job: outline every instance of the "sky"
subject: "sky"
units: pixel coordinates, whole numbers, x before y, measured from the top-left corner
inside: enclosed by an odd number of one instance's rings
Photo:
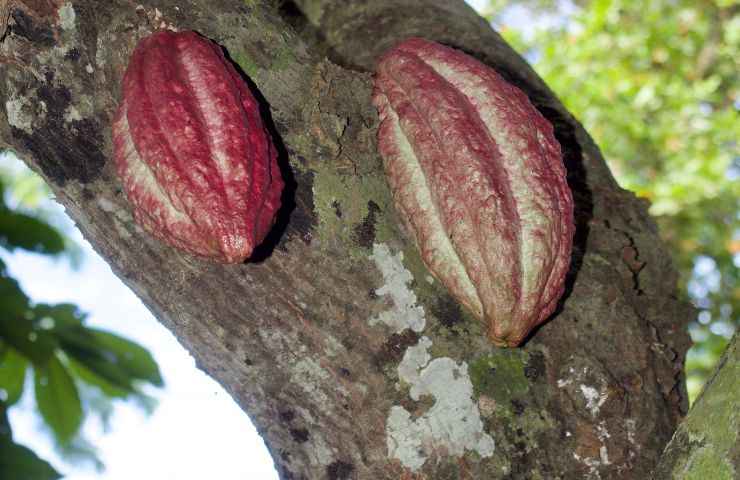
[[[216,382],[195,367],[194,360],[169,331],[157,322],[134,294],[123,284],[84,239],[58,204],[49,199],[44,208],[56,210],[65,230],[83,247],[83,263],[78,269],[72,268],[69,261],[19,251],[13,254],[0,250],[0,256],[23,289],[34,301],[50,303],[69,302],[77,305],[88,314],[87,325],[107,329],[139,343],[148,349],[156,359],[165,382],[165,388],[149,391],[159,402],[149,417],[137,406],[122,401],[116,402],[107,429],[95,416],[89,416],[83,425],[84,436],[96,447],[106,470],[99,472],[89,465],[73,465],[62,460],[56,453],[36,411],[33,397],[28,387],[20,403],[8,410],[15,441],[30,448],[64,474],[66,480],[200,480],[204,478],[223,480],[274,480],[278,478],[267,450],[248,417]],[[530,32],[535,24],[523,9],[513,8],[503,17],[502,22]],[[470,5],[478,9],[487,6],[488,0],[468,0]],[[19,160],[0,154],[0,162],[6,165]]]

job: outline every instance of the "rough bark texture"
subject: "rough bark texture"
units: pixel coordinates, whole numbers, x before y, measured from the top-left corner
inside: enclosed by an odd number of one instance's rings
[[[643,202],[618,188],[593,141],[527,65],[463,1],[307,1],[280,4],[220,0],[100,1],[29,1],[14,5],[8,33],[0,49],[0,148],[11,148],[42,175],[93,246],[194,356],[200,366],[220,382],[249,414],[267,443],[282,479],[647,478],[687,406],[681,373],[688,341],[684,327],[692,311],[676,298],[676,276]],[[477,322],[466,314],[426,272],[413,245],[401,235],[375,147],[377,116],[370,102],[372,62],[383,49],[412,34],[430,38],[464,50],[493,67],[529,95],[536,107],[549,119],[564,150],[569,183],[574,193],[577,233],[564,298],[554,317],[534,334],[521,350],[503,350],[490,346]],[[255,263],[232,266],[211,265],[165,246],[136,227],[114,171],[110,131],[124,67],[137,40],[163,25],[196,30],[223,46],[229,57],[253,80],[280,151],[279,163],[287,184],[277,225]]]
[[[740,347],[736,333],[719,362],[715,371],[694,403],[686,419],[681,423],[667,447],[653,476],[654,480],[714,479],[719,480],[728,480],[737,479],[740,475]]]

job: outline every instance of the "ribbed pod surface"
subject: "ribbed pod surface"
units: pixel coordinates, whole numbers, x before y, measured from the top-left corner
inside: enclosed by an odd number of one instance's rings
[[[258,104],[244,81],[226,59],[217,45],[193,32],[159,31],[141,40],[133,53],[123,79],[122,98],[113,126],[114,155],[117,169],[132,207],[135,220],[153,235],[176,247],[196,255],[227,263],[241,262],[250,256],[255,246],[262,242],[272,226],[279,206],[283,183],[278,166],[276,150],[260,116]]]
[[[379,60],[375,78],[374,102],[380,114],[379,147],[399,215],[412,235],[428,268],[463,305],[488,326],[489,339],[498,345],[516,346],[552,313],[563,291],[565,275],[569,266],[573,232],[573,205],[560,150],[550,123],[532,106],[525,94],[502,79],[494,70],[462,52],[422,39],[412,37],[390,50]]]

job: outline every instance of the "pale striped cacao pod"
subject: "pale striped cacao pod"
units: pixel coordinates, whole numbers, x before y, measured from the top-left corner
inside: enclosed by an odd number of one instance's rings
[[[492,68],[461,52],[427,40],[412,38],[387,51],[378,62],[373,100],[380,113],[379,147],[397,210],[428,268],[462,304],[487,326],[489,340],[498,345],[517,346],[530,331],[551,315],[564,289],[564,279],[569,266],[574,225],[572,200],[559,145],[554,137],[552,126],[534,107],[523,92],[503,80]]]
[[[193,32],[159,31],[141,40],[132,55],[123,79],[122,98],[113,126],[113,137],[115,162],[136,221],[152,234],[169,244],[193,254],[226,263],[243,262],[265,237],[273,225],[283,187],[276,150],[260,116],[259,106],[245,82],[227,60],[217,45]]]

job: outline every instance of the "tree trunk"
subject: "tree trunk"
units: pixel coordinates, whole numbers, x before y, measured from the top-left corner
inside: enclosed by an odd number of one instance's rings
[[[97,1],[29,0],[15,3],[2,49],[0,147],[12,149],[45,179],[95,249],[195,357],[199,366],[220,382],[251,417],[269,447],[282,479],[647,478],[687,406],[682,370],[688,340],[684,328],[693,310],[676,298],[676,274],[643,202],[617,186],[594,142],[530,68],[476,13],[460,0],[407,0],[270,2],[225,0]],[[386,48],[411,35],[427,37],[461,49],[484,61],[526,92],[540,111],[553,123],[563,150],[576,205],[577,231],[566,293],[557,314],[520,349],[498,349],[486,342],[484,329],[429,277],[413,244],[401,234],[376,150],[377,116],[370,102],[372,61]],[[135,225],[111,161],[110,123],[118,102],[121,76],[135,43],[145,35],[160,27],[195,30],[219,43],[259,90],[279,146],[281,167],[288,184],[278,224],[256,262],[233,266],[210,264],[160,244]]]

